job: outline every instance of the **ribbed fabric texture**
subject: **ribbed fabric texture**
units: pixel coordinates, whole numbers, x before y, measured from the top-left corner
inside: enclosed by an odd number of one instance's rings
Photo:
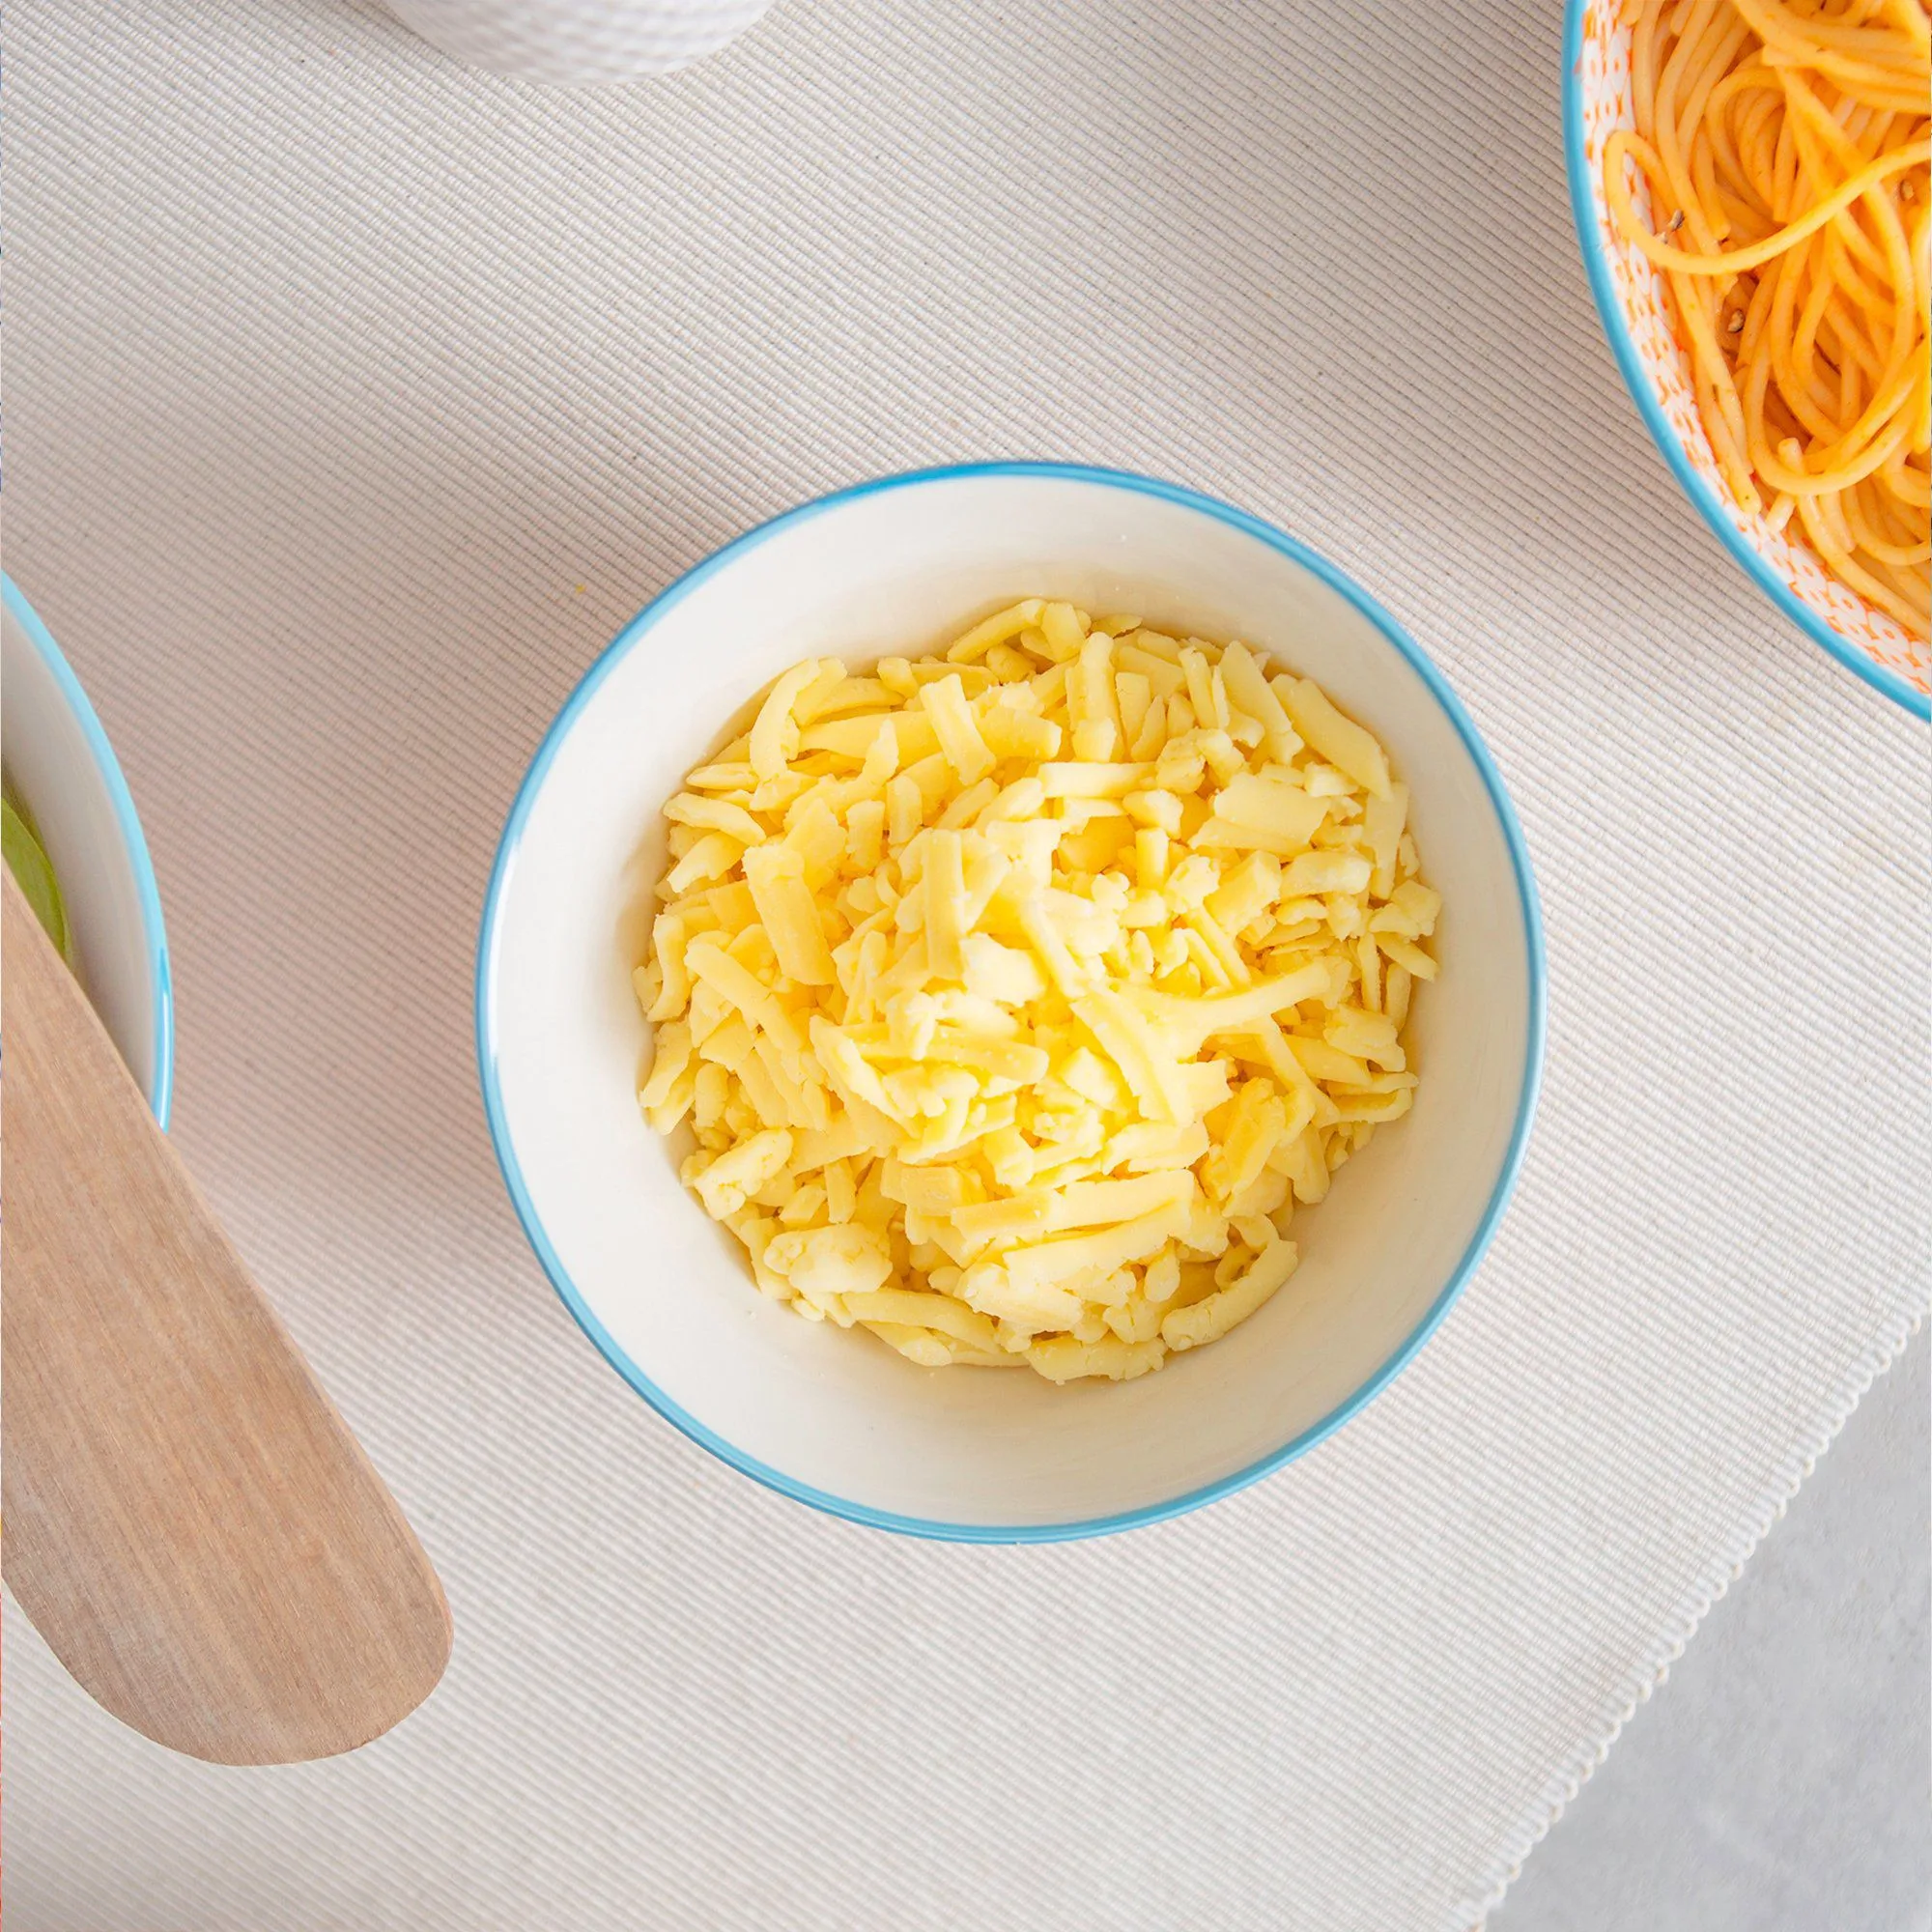
[[[1445,0],[1439,6],[785,0],[731,48],[670,80],[585,95],[525,89],[449,64],[379,12],[314,0],[25,0],[8,21],[8,564],[89,684],[147,820],[177,955],[180,1145],[429,1545],[455,1605],[455,1661],[435,1698],[390,1738],[337,1763],[244,1774],[172,1759],[94,1710],[13,1612],[6,1650],[9,1932],[630,1932],[1099,1928],[1115,1932],[1458,1932],[1470,1924],[1926,1301],[1926,734],[1776,618],[1680,498],[1616,380],[1577,264],[1560,168],[1558,8]],[[1240,1497],[1164,1527],[1093,1545],[1018,1551],[919,1546],[817,1518],[718,1466],[649,1413],[577,1333],[525,1248],[493,1166],[472,1071],[470,977],[480,895],[503,813],[541,731],[600,644],[668,579],[761,516],[884,469],[981,455],[1060,455],[1173,476],[1274,519],[1358,577],[1438,660],[1490,739],[1523,816],[1548,910],[1552,1014],[1544,1112],[1514,1209],[1458,1311],[1392,1390],[1314,1455]]]

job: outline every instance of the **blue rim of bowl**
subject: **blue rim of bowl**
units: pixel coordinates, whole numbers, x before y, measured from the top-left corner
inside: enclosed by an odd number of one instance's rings
[[[1546,1035],[1546,964],[1539,896],[1521,830],[1496,766],[1465,710],[1433,663],[1381,607],[1325,559],[1275,527],[1238,509],[1180,486],[1125,471],[1047,462],[1009,461],[958,465],[887,476],[839,491],[787,511],[744,534],[677,579],[625,626],[584,673],[542,741],[513,802],[488,884],[479,939],[476,976],[476,1037],[483,1100],[497,1162],[527,1238],[565,1307],[613,1369],[667,1420],[724,1463],[780,1493],[847,1520],[916,1537],[975,1544],[1053,1543],[1097,1536],[1160,1522],[1236,1492],[1312,1449],[1364,1407],[1402,1371],[1445,1318],[1489,1247],[1519,1177],[1540,1093]],[[1137,1510],[1079,1521],[1014,1525],[952,1523],[877,1510],[807,1485],[749,1455],[706,1427],[655,1385],[618,1345],[577,1291],[550,1240],[525,1183],[505,1122],[493,1038],[493,967],[499,909],[526,821],[553,760],[584,707],[616,664],[644,639],[667,612],[714,575],[779,532],[847,503],[883,493],[975,478],[1046,478],[1094,485],[1151,497],[1190,509],[1254,537],[1305,568],[1368,618],[1417,674],[1453,724],[1482,780],[1506,839],[1518,888],[1526,951],[1527,1020],[1524,1070],[1512,1135],[1480,1222],[1446,1284],[1407,1337],[1359,1388],[1320,1421],[1237,1473]]]
[[[1654,442],[1696,509],[1747,574],[1791,622],[1861,680],[1921,719],[1932,718],[1932,698],[1843,637],[1783,582],[1735,526],[1707,480],[1695,469],[1659,402],[1618,300],[1598,229],[1585,147],[1580,74],[1584,16],[1589,0],[1568,0],[1564,39],[1563,121],[1572,213],[1590,287],[1621,376]]]
[[[165,1131],[170,1116],[174,1054],[171,967],[158,889],[144,833],[123,773],[104,729],[79,681],[46,627],[10,576],[0,575],[0,597],[47,668],[78,724],[110,802],[133,877],[142,923],[148,980],[155,1017],[155,1059],[146,1097],[158,1125]]]

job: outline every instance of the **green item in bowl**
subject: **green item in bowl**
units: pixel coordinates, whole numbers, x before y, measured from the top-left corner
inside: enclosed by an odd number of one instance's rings
[[[70,932],[63,899],[55,870],[31,824],[10,797],[0,796],[0,846],[4,846],[4,859],[32,909],[65,959],[72,961]]]

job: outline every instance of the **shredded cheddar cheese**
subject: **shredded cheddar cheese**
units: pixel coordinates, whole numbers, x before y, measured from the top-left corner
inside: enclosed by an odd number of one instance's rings
[[[1307,679],[1269,668],[1264,655],[1030,597],[979,622],[939,657],[886,660],[865,676],[829,658],[796,665],[771,687],[748,731],[722,747],[667,807],[670,850],[638,994],[655,1039],[639,1105],[653,1128],[695,1137],[681,1178],[745,1246],[758,1287],[810,1320],[863,1326],[917,1364],[1032,1368],[1050,1380],[1133,1378],[1224,1335],[1264,1304],[1295,1268],[1291,1214],[1324,1198],[1334,1170],[1410,1107],[1418,1079],[1404,1038],[1414,980],[1433,979],[1438,895],[1421,881],[1405,791],[1377,740]]]

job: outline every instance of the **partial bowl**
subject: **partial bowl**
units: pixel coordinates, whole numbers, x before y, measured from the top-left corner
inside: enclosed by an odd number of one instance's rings
[[[1736,504],[1722,479],[1695,398],[1689,349],[1677,332],[1662,272],[1617,232],[1604,189],[1605,150],[1615,129],[1634,126],[1630,25],[1620,21],[1617,0],[1567,0],[1563,114],[1572,208],[1588,278],[1611,349],[1644,423],[1690,499],[1748,576],[1788,619],[1856,675],[1921,718],[1932,717],[1932,652],[1893,618],[1832,577],[1809,546]]]
[[[1265,523],[1193,492],[1130,474],[1044,464],[991,464],[891,477],[809,503],[738,539],[672,585],[627,626],[582,679],[539,749],[511,810],[487,893],[478,957],[477,1032],[483,1096],[498,1161],[528,1237],[566,1306],[614,1368],[669,1421],[744,1474],[839,1517],[916,1535],[982,1542],[1067,1539],[1148,1523],[1230,1493],[1309,1448],[1360,1409],[1415,1353],[1469,1280],[1506,1205],[1530,1128],[1545,1037],[1543,946],[1531,864],[1495,765],[1443,677],[1384,611],[1331,565]],[[756,1292],[735,1243],[680,1186],[670,1150],[642,1123],[635,1098],[647,1037],[629,980],[664,852],[660,809],[754,694],[802,656],[836,654],[852,665],[940,648],[978,615],[1026,594],[1049,595],[1216,638],[1242,637],[1311,676],[1380,738],[1410,789],[1414,834],[1442,900],[1439,980],[1417,993],[1411,1037],[1424,1077],[1412,1115],[1346,1167],[1325,1202],[1296,1222],[1303,1262],[1289,1285],[1233,1336],[1132,1383],[1055,1387],[1033,1376],[917,1368],[863,1333],[805,1322]]]
[[[173,1016],[169,959],[158,890],[138,815],[112,747],[77,678],[47,630],[11,578],[0,578],[0,760],[9,785],[25,805],[57,876],[69,920],[77,975],[161,1126],[168,1122],[173,1070]]]

